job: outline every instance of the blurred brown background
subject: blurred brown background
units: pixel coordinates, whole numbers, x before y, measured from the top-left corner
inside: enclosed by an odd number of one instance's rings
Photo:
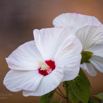
[[[32,34],[33,29],[38,29],[52,27],[52,20],[57,16],[60,14],[70,12],[74,12],[83,14],[88,15],[92,15],[96,17],[103,23],[103,0],[0,0],[0,103],[38,103],[39,99],[39,97],[24,97],[22,96],[22,92],[14,93],[11,92],[6,89],[3,84],[3,79],[6,74],[9,70],[5,61],[5,58],[8,57],[9,54],[20,45],[28,41],[33,40],[33,32]],[[91,95],[103,92],[103,74],[98,71],[96,72],[98,72],[97,76],[93,77],[92,77],[88,75],[92,87],[91,91]],[[60,101],[62,98],[56,94],[55,95],[52,101]],[[63,91],[62,85],[61,83],[60,87]],[[65,103],[65,102],[66,101],[62,102]]]

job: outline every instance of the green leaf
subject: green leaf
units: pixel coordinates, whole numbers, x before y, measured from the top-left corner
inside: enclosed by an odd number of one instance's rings
[[[88,103],[90,93],[90,89],[88,84],[87,83],[82,77],[79,76],[77,77],[73,80],[72,80],[70,84],[71,88],[72,91],[76,98],[83,102],[84,103]]]
[[[85,79],[89,86],[91,87],[90,82],[87,77],[86,75],[80,67],[79,75],[84,79]]]
[[[82,51],[81,56],[82,54],[81,64],[85,62],[88,63],[90,63],[89,59],[90,59],[93,54],[92,52],[88,51]]]
[[[69,90],[69,97],[72,102],[73,103],[78,103],[79,101],[75,96],[72,91],[73,90]]]
[[[44,95],[40,97],[39,103],[50,103],[53,97],[55,90],[50,92],[49,93]]]
[[[98,102],[94,99],[90,97],[88,103],[100,103]]]
[[[67,89],[69,89],[70,83],[70,81],[65,81],[63,82],[63,86],[66,92]]]
[[[103,100],[103,93],[98,93],[100,94],[94,95],[94,96],[102,100]]]
[[[63,87],[68,86],[70,85],[70,81],[67,81],[63,82]]]

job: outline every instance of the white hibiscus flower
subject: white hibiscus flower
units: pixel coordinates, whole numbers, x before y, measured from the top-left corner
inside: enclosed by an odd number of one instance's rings
[[[73,35],[71,31],[63,28],[46,28],[48,29],[43,29],[39,30],[35,29],[33,33],[34,33],[34,36],[35,40],[33,41],[28,42],[20,46],[14,51],[11,54],[6,60],[10,69],[11,69],[6,75],[3,82],[6,87],[11,91],[16,92],[23,90],[23,95],[26,96],[32,95],[33,96],[40,96],[45,94],[55,89],[62,81],[71,80],[75,78],[78,75],[80,66],[81,54],[82,46],[80,42],[77,37]]]
[[[59,27],[65,27],[72,30],[79,39],[81,41],[83,49],[83,53],[86,53],[86,51],[90,54],[91,54],[88,59],[89,60],[86,60],[83,64],[82,62],[81,67],[87,71],[91,76],[95,76],[96,74],[96,72],[93,66],[94,65],[99,71],[103,73],[103,29],[102,25],[98,20],[98,19],[92,16],[83,15],[76,13],[64,13],[66,14],[62,14],[55,18],[53,21],[54,26]]]

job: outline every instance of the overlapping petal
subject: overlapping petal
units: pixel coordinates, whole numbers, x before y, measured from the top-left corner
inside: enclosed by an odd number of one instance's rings
[[[80,54],[82,50],[82,46],[80,42],[77,37],[73,36],[75,35],[69,35],[68,33],[68,36],[61,45],[58,50],[55,56],[56,65],[58,66],[62,66],[61,67],[65,65],[67,67],[64,67],[64,76],[63,81],[75,79],[74,78],[78,75],[80,67],[81,56]]]
[[[83,63],[82,65],[81,63],[81,68],[87,71],[89,75],[94,76],[97,74],[97,73],[94,68],[90,63]]]
[[[57,52],[56,53],[54,61],[55,60],[56,61],[56,65],[58,66],[62,66],[63,65],[67,66],[71,68],[71,64],[73,66],[76,66],[74,65],[78,63],[76,62],[80,62],[81,58],[81,55],[80,54],[82,50],[82,46],[80,42],[76,36],[72,35],[67,34],[69,35],[67,37],[62,44],[60,46]]]
[[[100,56],[98,57],[103,57],[103,44],[102,43],[100,44],[96,44],[91,47],[93,48],[90,48],[87,50],[93,52],[93,55]]]
[[[103,73],[103,57],[101,57],[93,55],[90,60],[93,65],[101,72]]]
[[[93,16],[84,15],[76,13],[65,13],[63,14],[62,14],[56,17],[53,21],[53,25],[57,27],[65,27],[71,29],[74,33],[79,29],[82,27],[90,25],[88,26],[98,26],[102,25],[100,21],[96,18]]]
[[[32,32],[34,33],[34,37],[36,45],[42,56],[44,60],[49,60],[50,59],[54,60],[54,56],[56,53],[58,49],[62,43],[68,36],[69,33],[71,36],[72,32],[69,30],[64,29],[66,28],[46,28],[48,29],[44,29],[38,30],[36,29]]]
[[[82,44],[84,52],[85,51],[90,51],[94,53],[94,48],[95,48],[99,45],[103,44],[103,27],[101,26],[86,26],[84,27],[83,27],[76,32],[76,35]],[[100,52],[102,50],[103,50],[102,48],[98,48]]]
[[[49,92],[47,91],[51,91],[55,89],[56,89],[57,85],[58,87],[64,75],[63,73],[63,69],[62,69],[58,67],[59,68],[57,68],[48,75],[44,77],[43,78],[38,87],[35,91],[25,91],[24,89],[23,94],[25,96],[30,96],[28,95],[35,96],[41,96],[47,93]]]
[[[4,84],[7,88],[8,89],[11,91],[16,92],[23,90],[34,91],[37,89],[40,83],[43,78],[44,77],[37,72],[39,71],[26,71],[14,70],[10,70],[6,75],[3,82]]]
[[[80,62],[78,60],[77,64],[75,61],[73,66],[69,65],[71,66],[69,67],[66,66],[64,72],[63,71],[64,76],[62,80],[63,81],[65,81],[72,80],[78,76],[80,68]]]
[[[36,61],[43,60],[42,56],[41,55],[35,45],[35,42],[34,41],[30,41],[30,42],[25,43],[20,46],[15,50],[12,52],[8,58],[6,58],[6,60],[10,69],[17,70],[37,70],[38,68],[38,62]]]

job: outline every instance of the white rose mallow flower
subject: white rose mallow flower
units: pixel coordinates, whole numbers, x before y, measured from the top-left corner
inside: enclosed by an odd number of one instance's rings
[[[48,29],[44,29],[38,30],[36,29],[33,31],[35,40],[27,42],[18,47],[16,50],[12,52],[8,58],[6,58],[7,63],[9,68],[11,69],[6,75],[3,82],[7,89],[8,89],[13,92],[17,92],[23,90],[23,95],[26,96],[41,96],[47,93],[48,93],[58,87],[61,82],[74,79],[78,75],[80,68],[81,55],[82,47],[81,43],[75,35],[73,35],[71,31],[64,28],[46,28]]]
[[[81,68],[82,68],[88,72],[91,76],[95,76],[97,74],[94,68],[95,67],[101,72],[103,73],[103,28],[102,24],[98,19],[93,16],[82,15],[77,13],[66,13],[62,14],[56,17],[53,21],[53,25],[56,27],[64,27],[68,29],[71,29],[72,33],[73,31],[74,33],[78,38],[82,44],[82,49],[83,53],[85,51],[92,53],[88,61],[85,61],[85,62],[81,64]]]

